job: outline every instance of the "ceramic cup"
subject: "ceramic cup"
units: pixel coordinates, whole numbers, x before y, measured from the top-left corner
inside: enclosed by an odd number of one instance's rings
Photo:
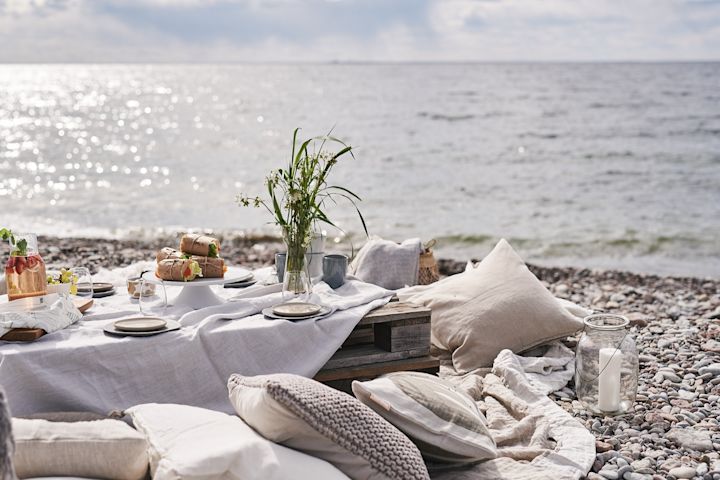
[[[284,274],[286,261],[286,253],[275,253],[275,265],[279,284],[282,283],[284,278]]]
[[[325,255],[323,259],[323,275],[322,280],[332,288],[335,289],[343,285],[344,283],[348,265],[348,257],[340,254],[333,254],[329,255]]]
[[[151,296],[155,294],[155,285],[148,282],[142,282],[140,275],[135,277],[131,277],[127,279],[127,285],[128,293],[132,298],[139,299],[141,294],[141,283],[143,284],[142,289],[143,290],[142,295],[145,297]]]

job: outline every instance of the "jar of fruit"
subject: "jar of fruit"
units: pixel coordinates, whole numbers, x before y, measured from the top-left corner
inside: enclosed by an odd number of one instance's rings
[[[9,301],[27,297],[45,295],[47,291],[47,280],[45,264],[38,251],[37,238],[35,234],[26,234],[14,235],[10,234],[8,238],[11,246],[11,252],[5,268],[5,274]]]

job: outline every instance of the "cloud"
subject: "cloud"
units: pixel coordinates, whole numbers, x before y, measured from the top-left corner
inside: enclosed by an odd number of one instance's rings
[[[541,2],[530,0],[81,0],[0,0],[0,43],[7,47],[0,50],[0,62],[159,62],[326,61],[374,61],[649,60],[720,59],[720,2],[707,0],[545,0]]]

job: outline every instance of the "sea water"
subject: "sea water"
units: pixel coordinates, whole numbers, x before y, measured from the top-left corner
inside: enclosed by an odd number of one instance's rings
[[[357,192],[370,233],[397,240],[415,236],[438,240],[438,254],[461,259],[484,256],[499,237],[506,237],[526,259],[536,262],[699,276],[720,276],[720,64],[373,64],[225,65],[0,65],[0,224],[55,235],[151,235],[158,230],[194,228],[254,232],[273,231],[265,211],[236,207],[235,194],[263,194],[265,174],[288,163],[293,128],[302,126],[302,137],[330,132],[352,144],[355,158],[343,158],[333,173],[334,181]],[[328,212],[360,244],[362,227],[351,206],[341,203]],[[328,229],[330,239],[343,238],[335,229]]]

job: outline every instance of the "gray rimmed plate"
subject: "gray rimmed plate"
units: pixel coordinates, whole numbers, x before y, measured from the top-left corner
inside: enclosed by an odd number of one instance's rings
[[[303,302],[288,302],[273,306],[272,311],[275,316],[286,318],[309,317],[317,314],[321,311],[322,307],[316,304]]]
[[[322,306],[320,310],[316,313],[311,315],[303,316],[297,316],[291,317],[276,315],[273,311],[273,307],[269,307],[262,310],[263,315],[268,318],[278,320],[298,321],[310,319],[319,319],[324,317],[331,313],[331,308],[326,306]]]
[[[120,320],[113,323],[116,330],[127,332],[144,332],[160,330],[164,328],[167,323],[164,319],[153,317],[140,317],[136,318],[132,318]]]
[[[117,336],[126,336],[143,337],[178,330],[182,327],[177,321],[168,319],[169,320],[165,320],[166,324],[163,328],[157,330],[147,331],[126,331],[118,330],[115,326],[116,321],[108,323],[103,329],[106,333]]]

